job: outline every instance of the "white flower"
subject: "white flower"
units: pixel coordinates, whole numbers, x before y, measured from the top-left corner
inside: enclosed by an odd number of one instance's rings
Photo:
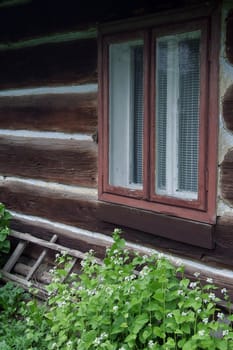
[[[151,349],[154,345],[154,343],[151,339],[148,343],[148,348]]]
[[[182,290],[178,290],[177,293],[179,295],[184,295],[184,291]]]
[[[133,274],[129,276],[127,276],[125,277],[125,281],[130,281],[136,278],[136,276],[137,275]]]
[[[198,333],[199,336],[204,336],[205,332],[205,330],[199,330]]]
[[[184,310],[181,315],[183,316],[187,316],[188,314],[188,312],[184,312]]]
[[[222,294],[226,294],[227,293],[227,289],[226,288],[222,288],[221,291]]]
[[[118,310],[118,306],[116,305],[114,306],[113,307],[113,312],[117,312]]]
[[[173,316],[173,314],[172,313],[168,313],[167,316],[167,318],[172,318]]]
[[[205,324],[209,323],[208,322],[208,318],[205,318],[201,321]]]
[[[200,297],[198,295],[195,299],[195,301],[199,301],[200,299]]]
[[[100,345],[101,341],[99,337],[95,338],[95,339],[93,343],[94,346],[96,346]]]
[[[218,311],[217,316],[218,318],[222,320],[223,318],[224,320],[224,314],[219,312]]]
[[[196,272],[193,274],[197,279],[200,275],[200,272]]]
[[[213,283],[213,279],[212,278],[208,278],[206,279],[207,283],[213,284],[211,283]]]
[[[223,330],[222,335],[225,336],[229,334],[229,330]]]
[[[121,347],[121,348],[118,349],[120,350],[126,350],[125,347]]]
[[[100,336],[101,340],[102,340],[107,338],[108,336],[106,332],[103,332],[103,334],[102,332]]]
[[[209,299],[214,301],[216,297],[215,294],[216,293],[210,293],[209,295]]]
[[[191,282],[189,286],[191,287],[189,288],[195,289],[197,285],[197,282]]]
[[[201,313],[201,309],[198,309],[197,312],[199,315]]]

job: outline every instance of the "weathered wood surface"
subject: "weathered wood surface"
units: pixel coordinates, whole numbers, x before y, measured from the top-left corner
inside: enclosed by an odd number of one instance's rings
[[[95,231],[103,233],[110,237],[115,227],[119,227],[123,229],[123,237],[129,241],[142,246],[160,250],[169,254],[169,253],[188,258],[195,259],[200,262],[213,264],[215,265],[233,267],[233,222],[232,218],[225,217],[219,218],[214,236],[215,248],[210,250],[175,241],[144,232],[135,230],[119,225],[112,224],[104,222],[99,222],[96,226]],[[48,240],[54,234],[58,234],[58,241],[61,245],[65,245],[69,247],[83,251],[93,249],[97,252],[97,256],[103,257],[107,243],[98,239],[90,233],[90,235],[86,235],[82,233],[71,232],[68,228],[60,227],[56,227],[47,223],[35,221],[29,221],[26,218],[22,219],[13,219],[11,224],[13,229],[29,232],[34,235]],[[86,229],[91,231],[93,230],[94,216],[89,224],[84,226]]]
[[[71,140],[47,139],[1,136],[0,139],[0,174],[6,176],[15,176],[52,181],[61,183],[91,187],[96,187],[97,177],[97,145],[92,140],[88,141],[84,140]]]
[[[0,51],[0,89],[14,88],[18,87],[45,86],[69,84],[75,84],[97,82],[97,44],[96,39],[83,40],[54,44],[49,44],[26,48],[18,50]]]
[[[144,211],[139,209],[126,207],[118,205],[113,205],[109,204],[104,208],[100,208],[99,213],[100,218],[105,221],[119,225],[129,226],[131,228],[150,233],[160,236],[190,244],[205,247],[209,249],[213,247],[212,232],[212,225],[204,224],[187,220],[181,219],[147,211]]]
[[[224,96],[222,103],[222,111],[224,120],[227,128],[231,131],[233,131],[233,85],[231,85],[227,90]],[[232,30],[233,32],[233,29]],[[233,53],[232,54],[233,56]]]
[[[217,2],[211,1],[189,0],[174,1],[168,0],[159,1],[149,0],[143,2],[140,0],[133,0],[112,2],[105,0],[101,0],[94,2],[82,2],[75,0],[69,0],[68,4],[63,1],[49,0],[51,1],[32,1],[22,6],[12,6],[0,9],[0,41],[8,41],[17,40],[20,38],[27,38],[33,36],[46,35],[50,33],[57,33],[67,31],[73,31],[78,28],[87,27],[87,24],[95,24],[104,21],[110,21],[114,19],[126,18],[130,16],[135,16],[147,14],[154,12],[159,12],[173,8],[189,7],[195,4]],[[43,17],[43,25],[40,24]]]
[[[59,222],[96,231],[98,231],[97,210],[97,195],[96,190],[87,190],[83,189],[78,192],[74,190],[61,189],[41,186],[24,183],[20,183],[17,181],[8,181],[2,180],[0,183],[0,201],[6,204],[7,209],[8,208],[24,214],[33,215]]]
[[[35,95],[23,96],[14,96],[0,97],[0,129],[10,129],[15,130],[19,129],[47,131],[54,131],[74,133],[94,134],[97,126],[97,95],[96,91],[91,93],[75,93]]]
[[[220,182],[222,198],[228,202],[229,204],[233,205],[233,156],[233,149],[230,149],[225,156],[223,161],[221,165],[221,173]]]
[[[179,253],[179,258],[176,256],[171,257],[168,253],[168,258],[175,264],[179,264],[183,262],[185,266],[186,275],[192,279],[194,278],[194,272],[201,272],[200,278],[205,283],[207,278],[213,278],[215,284],[219,285],[221,288],[226,287],[229,291],[231,296],[233,297],[233,277],[228,265],[228,270],[221,264],[212,264],[206,265],[203,257],[198,258],[196,255],[196,260],[183,259],[183,255]],[[105,255],[105,248],[112,244],[110,240],[109,240],[107,236],[97,237],[91,234],[85,233],[78,234],[76,235],[69,232],[64,229],[64,230],[60,232],[58,240],[64,242],[66,246],[67,242],[74,250],[76,245],[78,245],[79,249],[85,253],[87,251],[92,247],[95,251],[97,256],[103,258]],[[144,243],[133,247],[128,239],[127,247],[130,249],[135,249],[142,254],[148,254],[148,250],[146,253],[146,249],[144,242],[144,234],[140,243]],[[41,227],[36,227],[36,221],[31,226],[35,231],[35,235],[39,236],[43,238],[46,233],[45,228],[45,224]],[[149,247],[158,251],[158,247],[151,244]],[[134,237],[131,234],[131,242]],[[193,247],[189,246],[191,252]],[[47,227],[48,231],[50,230],[48,225]],[[30,229],[30,225],[26,228]],[[169,251],[165,251],[166,255]],[[36,237],[34,241],[37,241]],[[204,250],[203,253],[208,250]]]
[[[233,63],[233,8],[229,13],[227,18],[226,21],[226,55],[228,60],[232,65]]]

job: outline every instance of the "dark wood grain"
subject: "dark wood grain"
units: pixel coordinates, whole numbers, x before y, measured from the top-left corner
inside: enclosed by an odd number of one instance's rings
[[[228,60],[232,65],[233,63],[233,8],[229,13],[226,20],[226,55]]]
[[[54,0],[46,1],[41,0],[39,1],[31,1],[23,6],[12,6],[0,9],[0,40],[8,42],[22,38],[29,38],[33,36],[40,36],[67,31],[74,31],[81,28],[101,22],[125,18],[132,16],[136,16],[154,13],[158,12],[161,16],[161,11],[171,9],[179,9],[183,7],[189,8],[194,5],[198,5],[207,1],[194,0],[182,0],[176,1],[166,0],[160,1],[149,0],[145,1],[137,0],[120,1],[114,2],[103,0],[88,2],[82,2],[75,0],[69,0],[68,5],[66,2]],[[210,3],[215,1],[208,1]]]
[[[230,203],[232,206],[233,202],[233,180],[232,182],[233,176],[233,149],[232,149],[227,152],[221,165],[221,173],[220,180],[221,192],[223,199]]]
[[[3,51],[0,52],[0,89],[36,86],[45,86],[69,84],[88,83],[97,81],[97,48],[96,39],[83,40],[54,44],[49,44],[17,50]]]
[[[58,243],[67,247],[85,252],[90,249],[94,250],[97,257],[103,258],[105,255],[105,250],[110,244],[106,236],[98,237],[86,234],[78,234],[70,231],[64,228],[53,227],[46,223],[39,223],[36,221],[29,223],[26,219],[18,220],[14,219],[12,222],[12,228],[25,232],[29,232],[38,238],[42,238],[48,240],[55,234],[58,235]],[[211,273],[205,270],[207,263],[211,267],[214,261],[214,267],[221,272],[224,262],[227,261],[224,257],[224,253],[222,256],[222,262],[220,261],[208,260],[208,256],[204,255],[203,252],[208,252],[208,250],[199,250],[203,255],[198,257],[198,253],[194,257],[197,247],[189,246],[190,255],[193,251],[193,257],[188,266],[186,266],[185,275],[192,280],[194,272],[197,272],[196,267],[192,266],[192,261],[202,263],[204,268],[198,271],[201,273],[201,280],[205,283],[207,278],[213,278],[215,284],[221,288],[226,287],[229,291],[232,298],[233,296],[233,282],[230,278]],[[127,229],[124,235],[128,242],[137,241],[139,250],[141,245],[143,249],[147,244],[148,239],[145,239],[146,234],[141,232],[141,237],[137,235],[137,231]],[[153,240],[156,237],[151,236],[152,240],[150,242],[150,248],[158,249]],[[177,245],[177,242],[170,242],[170,251],[169,248],[164,251],[166,253],[171,253],[171,247]],[[178,254],[175,252],[180,258],[187,257],[181,250]],[[33,256],[33,252],[31,248],[27,252],[28,256]],[[224,267],[230,269],[232,266],[232,259],[228,266]],[[137,240],[139,237],[139,243]],[[38,254],[38,248],[37,250],[37,256]]]
[[[180,219],[175,217],[129,207],[109,204],[104,209],[100,208],[99,214],[103,221],[111,222],[112,223],[125,226],[145,232],[168,238],[173,240],[204,247],[209,249],[213,248],[212,231],[212,225],[205,224],[188,220]]]
[[[97,125],[97,92],[91,93],[51,94],[39,95],[0,97],[0,129],[10,129],[14,130],[21,129],[47,131],[54,131],[74,133],[76,132],[81,133],[92,134],[95,132]]]
[[[92,187],[96,187],[97,179],[97,146],[92,140],[88,141],[49,139],[41,139],[14,137],[0,137],[0,174],[6,176],[16,176],[50,181],[68,184]]]
[[[80,193],[64,190],[57,190],[56,188],[52,188],[38,186],[34,186],[30,184],[20,183],[12,181],[4,181],[0,183],[0,201],[6,204],[7,208],[11,209],[20,213],[37,216],[54,221],[92,230],[96,231],[98,227],[96,216],[97,203],[95,190],[92,195],[84,190]]]
[[[233,85],[231,85],[227,90],[225,94],[224,95],[222,103],[222,111],[224,120],[227,128],[231,131],[233,131]]]
[[[158,228],[162,224],[153,226],[154,233],[152,234],[125,226],[130,224],[130,221],[125,223],[127,215],[122,215],[120,224],[113,223],[117,220],[109,218],[112,222],[103,221],[101,217],[101,212],[109,213],[109,203],[99,202],[98,203],[96,193],[91,196],[85,195],[85,193],[77,195],[68,193],[55,192],[50,189],[42,189],[29,185],[25,185],[12,182],[0,185],[0,201],[4,201],[8,208],[24,214],[39,216],[57,222],[64,223],[89,230],[111,235],[115,227],[123,228],[123,237],[129,241],[135,243],[179,256],[194,259],[215,266],[233,268],[233,241],[232,237],[233,233],[233,218],[226,216],[218,219],[217,225],[214,234],[214,239],[215,245],[214,249],[208,249],[176,241],[161,236]],[[25,231],[37,235],[48,236],[57,233],[64,236],[61,244],[76,245],[76,243],[72,243],[75,239],[82,245],[83,249],[92,245],[98,245],[97,242],[79,237],[62,230],[64,229],[52,228],[46,224],[35,221],[32,225],[25,220],[13,220],[12,224],[15,229]],[[149,217],[143,215],[134,216],[135,220],[135,227],[138,222]],[[167,221],[174,219],[173,224],[174,232],[180,229],[176,226],[177,218],[166,217]],[[189,231],[185,232],[190,235],[197,235],[199,230]],[[115,209],[115,217],[119,214]],[[103,253],[102,247],[98,252]],[[139,223],[138,228],[143,226]],[[81,244],[80,241],[84,240]]]

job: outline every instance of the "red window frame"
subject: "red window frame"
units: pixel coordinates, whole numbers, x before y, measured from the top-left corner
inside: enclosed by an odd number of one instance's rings
[[[214,224],[216,220],[217,155],[218,113],[218,74],[219,30],[216,13],[214,17],[204,16],[198,19],[180,20],[176,23],[152,25],[153,21],[147,26],[145,21],[133,31],[133,27],[128,31],[124,29],[119,33],[119,26],[116,33],[111,28],[110,33],[100,32],[99,39],[99,117],[99,196],[100,200],[164,214],[206,223]],[[157,36],[173,34],[201,29],[201,80],[200,87],[201,91],[200,110],[199,173],[199,187],[197,200],[188,200],[155,194],[155,177],[153,169],[155,169],[155,95],[156,91],[155,84],[155,64],[155,40]],[[148,156],[143,158],[143,190],[135,190],[109,185],[109,160],[108,107],[109,103],[108,68],[108,50],[109,44],[144,37],[144,135],[143,154]]]

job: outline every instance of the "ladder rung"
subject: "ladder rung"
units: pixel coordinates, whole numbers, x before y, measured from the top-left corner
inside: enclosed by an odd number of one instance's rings
[[[44,249],[40,255],[37,260],[28,273],[26,277],[26,280],[30,280],[30,279],[38,268],[42,262],[45,257],[47,253],[48,249]],[[58,238],[57,235],[53,235],[50,241],[52,243],[54,243],[57,239]]]

